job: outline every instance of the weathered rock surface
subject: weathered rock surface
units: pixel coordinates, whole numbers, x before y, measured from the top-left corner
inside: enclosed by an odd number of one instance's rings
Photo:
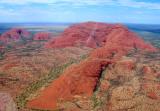
[[[64,33],[59,36],[60,37],[55,38],[50,42],[46,44],[46,47],[50,48],[63,47],[70,46],[81,45],[90,47],[95,48],[100,47],[105,45],[114,47],[121,46],[121,48],[138,48],[151,50],[155,50],[155,48],[149,44],[144,43],[144,41],[137,36],[137,35],[130,31],[124,26],[119,24],[110,24],[94,22],[88,22],[86,23],[76,24],[70,27],[64,31]]]
[[[26,39],[31,37],[31,34],[27,31],[23,29],[15,28],[12,29],[4,33],[0,36],[0,41],[4,42],[5,43],[16,41],[20,40],[21,39]]]
[[[49,40],[52,35],[50,34],[52,33],[44,32],[39,32],[35,34],[33,38],[33,40]]]
[[[151,45],[146,43],[136,35],[128,30],[128,29],[121,25],[117,25],[100,23],[88,22],[90,23],[84,23],[77,25],[72,26],[65,31],[59,38],[54,39],[50,42],[45,45],[49,48],[66,47],[66,46],[83,45],[88,46],[93,48],[100,47],[91,52],[91,53],[87,59],[76,65],[73,65],[68,68],[64,72],[59,78],[55,80],[46,88],[40,92],[39,96],[33,99],[28,102],[27,107],[31,108],[42,109],[48,109],[52,110],[57,108],[57,103],[62,100],[66,101],[72,99],[77,95],[85,96],[90,97],[93,93],[97,86],[103,70],[108,67],[109,64],[114,65],[113,69],[107,75],[106,79],[112,83],[109,84],[113,85],[122,85],[126,81],[132,80],[136,72],[133,71],[135,67],[135,60],[124,60],[120,61],[122,57],[126,55],[130,50],[134,50],[136,52],[139,50],[143,50],[153,52],[157,50]],[[108,109],[115,110],[122,110],[126,108],[132,108],[135,104],[139,104],[135,101],[140,101],[140,98],[136,98],[133,102],[132,100],[128,101],[127,100],[133,98],[135,94],[135,89],[139,89],[139,84],[133,84],[131,87],[127,86],[117,88],[117,89],[113,90],[111,99],[110,103],[113,105]],[[109,89],[110,86],[104,86],[102,82],[102,89]],[[126,100],[126,101],[116,101],[120,99]],[[117,96],[117,92],[122,94]]]
[[[100,75],[103,70],[103,67],[105,67],[112,62],[108,61],[102,60],[86,60],[77,65],[74,65],[70,67],[57,79],[50,84],[47,88],[42,91],[39,97],[34,99],[28,103],[28,106],[33,108],[42,109],[52,109],[56,108],[56,103],[61,99],[70,99],[77,95],[90,96],[91,96],[93,92],[96,87],[98,80],[98,79]]]

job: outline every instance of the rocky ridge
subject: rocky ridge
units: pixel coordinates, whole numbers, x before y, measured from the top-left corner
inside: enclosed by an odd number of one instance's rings
[[[32,99],[27,103],[27,107],[35,109],[40,109],[51,110],[59,108],[58,105],[62,101],[73,100],[79,97],[84,97],[88,98],[91,97],[97,88],[98,85],[101,84],[101,90],[109,90],[110,84],[114,87],[114,83],[121,86],[114,89],[109,100],[105,105],[109,111],[122,110],[128,110],[130,109],[134,111],[134,106],[136,105],[128,104],[131,106],[126,106],[126,103],[130,102],[135,104],[142,99],[138,98],[132,101],[132,99],[137,92],[135,92],[140,90],[140,86],[136,85],[140,82],[135,78],[135,80],[132,80],[134,84],[130,86],[123,86],[122,83],[127,80],[133,77],[134,73],[131,73],[133,69],[135,69],[136,65],[134,59],[128,60],[123,60],[123,57],[130,53],[131,50],[135,53],[144,52],[155,52],[158,50],[150,44],[146,43],[134,33],[128,30],[125,26],[117,24],[107,24],[101,23],[90,22],[74,25],[64,31],[64,33],[59,37],[54,39],[46,44],[45,48],[60,48],[70,46],[84,45],[93,48],[97,48],[91,52],[88,58],[82,61],[78,64],[74,64],[69,67],[62,73],[60,77],[55,80],[47,87],[41,91],[38,96]],[[107,71],[107,76],[112,75],[111,77],[106,77],[107,80],[100,82],[100,78],[102,77],[102,73],[105,69],[109,69],[110,67],[117,71],[117,74],[121,74],[116,76],[116,73],[111,71],[109,74]],[[148,93],[152,98],[156,98],[155,93]],[[122,102],[118,100],[127,100]],[[117,92],[121,94],[117,95]],[[146,101],[146,98],[142,100]],[[130,101],[126,101],[130,99]],[[123,95],[126,94],[126,96]],[[75,109],[78,110],[78,108]]]

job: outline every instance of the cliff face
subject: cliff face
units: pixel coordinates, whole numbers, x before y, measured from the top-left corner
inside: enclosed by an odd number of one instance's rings
[[[135,65],[133,61],[125,61],[119,62],[123,56],[127,55],[130,51],[134,51],[135,53],[140,50],[143,51],[153,52],[158,50],[151,45],[146,43],[140,38],[135,34],[122,25],[116,24],[109,24],[89,22],[85,23],[74,25],[65,30],[61,36],[54,39],[51,42],[47,43],[45,47],[50,48],[58,48],[70,46],[84,45],[93,48],[97,48],[91,52],[88,58],[76,65],[72,65],[64,71],[59,78],[53,81],[50,85],[40,92],[39,96],[29,101],[26,105],[30,108],[43,109],[56,109],[58,101],[63,100],[70,100],[74,98],[78,95],[79,96],[90,97],[93,93],[98,85],[103,71],[111,65],[120,64],[120,68],[121,67],[127,68],[129,71],[133,69]],[[108,88],[108,84],[104,82],[102,88]]]

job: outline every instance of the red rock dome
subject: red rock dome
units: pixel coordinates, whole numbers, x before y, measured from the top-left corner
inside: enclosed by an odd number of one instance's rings
[[[42,91],[41,91],[39,96],[36,98],[28,102],[27,106],[31,108],[43,109],[52,110],[56,108],[58,100],[61,99],[67,100],[74,97],[74,96],[79,95],[91,96],[98,83],[101,73],[109,64],[113,64],[118,60],[128,53],[131,49],[142,49],[148,51],[156,51],[156,47],[155,49],[152,45],[146,43],[135,34],[131,32],[125,27],[121,25],[117,24],[116,25],[112,24],[96,23],[92,22],[89,22],[85,23],[74,25],[65,30],[63,34],[61,36],[54,39],[50,42],[46,44],[46,47],[53,48],[60,47],[73,46],[79,43],[86,46],[94,48],[98,48],[91,52],[91,53],[87,59],[76,65],[72,65],[64,71],[59,78],[55,80],[46,88]],[[134,63],[131,61],[125,61],[121,63],[121,66],[125,67],[131,70],[134,68]]]
[[[138,48],[145,49],[154,50],[156,49],[149,44],[145,43],[144,42],[144,41],[134,33],[130,31],[124,26],[120,24],[111,24],[92,22],[85,22],[87,23],[76,24],[68,28],[59,36],[55,38],[46,44],[45,47],[50,48],[63,47],[70,46],[74,46],[78,44],[80,44],[84,46],[89,46],[87,47],[95,48],[100,47],[105,45],[110,46],[115,46],[122,45],[126,47]]]
[[[6,43],[13,41],[16,41],[22,38],[30,38],[31,36],[31,34],[27,31],[23,29],[15,28],[12,29],[6,32],[1,35],[0,40]]]

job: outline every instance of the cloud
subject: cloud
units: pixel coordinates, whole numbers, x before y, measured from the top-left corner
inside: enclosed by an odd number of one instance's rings
[[[160,2],[155,3],[147,2],[141,2],[133,0],[0,0],[0,4],[4,4],[19,5],[23,5],[34,4],[32,3],[36,4],[40,4],[55,5],[66,5],[68,4],[74,6],[78,6],[95,5],[110,5],[130,7],[136,8],[140,8],[155,9],[160,9]]]
[[[92,5],[90,6],[94,5],[99,6],[105,5],[103,6],[118,6],[127,7],[138,8],[153,9],[160,10],[160,2],[155,3],[143,1],[139,2],[141,1],[129,0],[0,0],[0,5],[6,4],[9,5],[21,5],[40,4],[49,5],[53,6],[53,5],[58,7],[59,6],[68,5],[77,7],[78,6],[85,6]]]
[[[117,0],[117,1],[120,6],[124,6],[136,8],[141,8],[154,9],[160,9],[160,3],[159,2],[155,3],[147,2],[139,2],[132,0]]]
[[[112,5],[129,7],[138,8],[156,9],[160,9],[160,3],[156,2],[158,3],[145,2],[141,2],[133,0],[0,0],[0,4],[4,4],[17,5],[23,5],[34,4],[32,3],[36,4],[40,4],[55,5],[60,5],[64,4],[62,5],[69,4],[74,6],[78,6],[93,5]]]
[[[40,21],[49,22],[65,22],[72,21],[70,22],[84,21],[88,21],[92,20],[97,21],[102,21],[121,22],[142,22],[144,23],[153,22],[157,23],[160,17],[159,15],[160,6],[160,2],[157,2],[151,3],[151,1],[144,0],[141,0],[141,2],[137,0],[0,0],[0,12],[1,16],[0,18],[0,22],[30,22],[42,22]],[[125,12],[124,7],[129,7]]]
[[[42,3],[46,4],[53,3],[52,0],[5,0],[1,0],[0,3],[6,4],[19,5],[24,5],[32,3]],[[54,1],[56,0],[53,0]]]

